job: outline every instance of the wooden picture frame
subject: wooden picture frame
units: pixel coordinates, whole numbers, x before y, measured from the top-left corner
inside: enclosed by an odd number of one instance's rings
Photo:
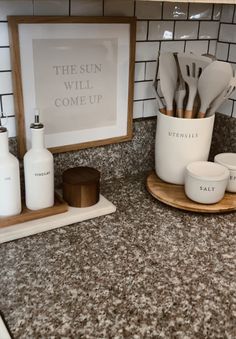
[[[17,125],[18,145],[18,154],[21,159],[30,146],[30,123],[33,122],[35,107],[40,111],[41,119],[45,126],[45,145],[54,153],[64,152],[130,140],[132,136],[132,116],[133,104],[136,21],[136,17],[64,17],[30,16],[8,16],[8,23],[9,27],[14,99]]]

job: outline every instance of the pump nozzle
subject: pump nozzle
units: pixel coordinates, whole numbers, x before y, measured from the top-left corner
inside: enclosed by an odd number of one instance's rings
[[[39,111],[36,107],[35,109],[34,114],[34,123],[33,123],[29,126],[32,128],[39,129],[44,127],[45,126],[41,123],[40,122],[39,115]]]
[[[38,124],[39,122],[39,110],[37,109],[35,109],[35,124]]]

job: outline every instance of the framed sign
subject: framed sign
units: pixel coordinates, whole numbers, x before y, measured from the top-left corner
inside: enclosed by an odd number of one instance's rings
[[[31,144],[30,125],[33,121],[35,109],[39,110],[41,120],[45,126],[45,144],[53,153],[62,152],[129,140],[132,138],[132,112],[136,22],[135,18],[119,17],[53,17],[9,16],[8,20],[10,32],[14,98],[17,121],[19,156],[22,157]]]

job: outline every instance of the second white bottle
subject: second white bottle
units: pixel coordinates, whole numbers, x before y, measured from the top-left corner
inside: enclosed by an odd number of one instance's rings
[[[39,117],[36,111],[35,118],[35,122],[30,126],[32,135],[32,146],[30,150],[25,154],[24,159],[25,192],[25,199],[26,207],[31,210],[36,210],[45,208],[50,207],[54,205],[54,172],[53,157],[51,153],[45,148],[44,141],[44,125],[39,122]]]

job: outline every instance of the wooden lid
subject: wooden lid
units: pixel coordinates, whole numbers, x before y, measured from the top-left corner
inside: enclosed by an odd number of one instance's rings
[[[63,182],[74,185],[79,184],[84,184],[92,182],[98,182],[100,179],[100,172],[97,170],[93,168],[87,167],[77,167],[69,169],[63,172]]]

